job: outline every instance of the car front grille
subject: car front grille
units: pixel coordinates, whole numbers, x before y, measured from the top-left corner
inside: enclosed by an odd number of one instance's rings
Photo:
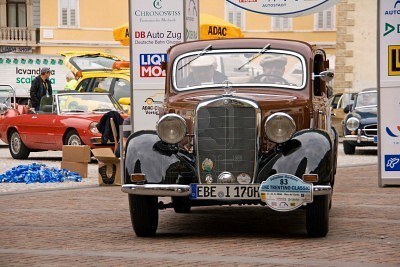
[[[199,178],[201,183],[205,183],[205,177],[211,175],[213,183],[218,183],[217,176],[223,172],[230,172],[235,178],[240,174],[245,173],[249,175],[252,182],[254,177],[258,135],[257,119],[258,108],[247,102],[229,98],[223,98],[203,105],[199,105],[197,112],[196,138],[197,146],[197,159]]]
[[[363,128],[365,129],[363,129],[366,136],[376,136],[377,134],[377,125],[375,124],[371,125],[368,125]]]

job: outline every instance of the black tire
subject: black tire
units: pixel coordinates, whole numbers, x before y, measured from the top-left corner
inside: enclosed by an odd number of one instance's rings
[[[10,132],[8,140],[9,144],[9,149],[10,153],[14,159],[26,159],[29,157],[30,151],[28,147],[24,144],[18,131],[14,129]]]
[[[177,213],[189,213],[191,209],[191,204],[188,198],[184,197],[171,197],[173,205],[174,211]]]
[[[315,196],[313,203],[307,205],[306,214],[306,227],[308,236],[313,237],[325,237],[329,230],[329,195],[325,195],[323,196]]]
[[[139,237],[145,237],[154,236],[156,232],[158,225],[158,196],[149,196],[133,195],[129,194],[129,203],[130,213],[132,225],[136,235]]]
[[[65,137],[64,141],[64,145],[83,145],[83,143],[79,135],[76,130],[69,130]]]
[[[355,147],[356,146],[352,145],[346,141],[343,141],[343,145],[344,153],[348,155],[352,155],[355,154]]]

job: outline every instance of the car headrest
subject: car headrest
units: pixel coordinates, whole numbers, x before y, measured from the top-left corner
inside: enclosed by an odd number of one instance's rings
[[[41,106],[40,107],[40,111],[45,112],[51,113],[52,111],[52,105],[43,105]]]

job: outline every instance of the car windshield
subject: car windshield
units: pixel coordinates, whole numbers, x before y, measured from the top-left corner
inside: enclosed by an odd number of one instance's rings
[[[362,93],[358,94],[355,108],[360,108],[372,106],[376,106],[377,104],[377,92],[365,92],[367,93]]]
[[[175,89],[181,91],[193,89],[214,87],[221,88],[222,84],[229,83],[233,86],[270,87],[277,87],[295,89],[301,89],[305,86],[306,80],[306,67],[304,58],[299,54],[290,51],[251,49],[240,49],[234,50],[230,49],[228,50],[220,50],[210,51],[200,56],[198,51],[185,54],[180,56],[174,61],[173,70],[173,82]]]
[[[72,58],[71,57],[71,62],[78,70],[85,71],[106,70],[111,70],[113,65],[117,60],[117,59],[100,56],[92,55],[90,56],[80,56]]]
[[[122,111],[121,106],[107,94],[86,94],[78,93],[76,94],[72,94],[58,95],[59,109],[60,113],[78,113],[97,112],[104,113],[110,111]]]
[[[13,96],[13,91],[11,87],[7,86],[0,85],[0,105],[3,107],[11,107],[11,104]]]

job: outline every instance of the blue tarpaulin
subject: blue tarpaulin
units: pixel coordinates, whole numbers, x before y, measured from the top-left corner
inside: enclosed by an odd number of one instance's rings
[[[32,163],[28,165],[21,165],[14,167],[10,170],[6,171],[4,174],[0,174],[0,183],[24,183],[28,184],[33,183],[58,183],[66,181],[70,181],[81,182],[82,178],[79,174],[75,172],[71,172],[66,169],[60,169],[52,167],[50,168],[43,164]]]

